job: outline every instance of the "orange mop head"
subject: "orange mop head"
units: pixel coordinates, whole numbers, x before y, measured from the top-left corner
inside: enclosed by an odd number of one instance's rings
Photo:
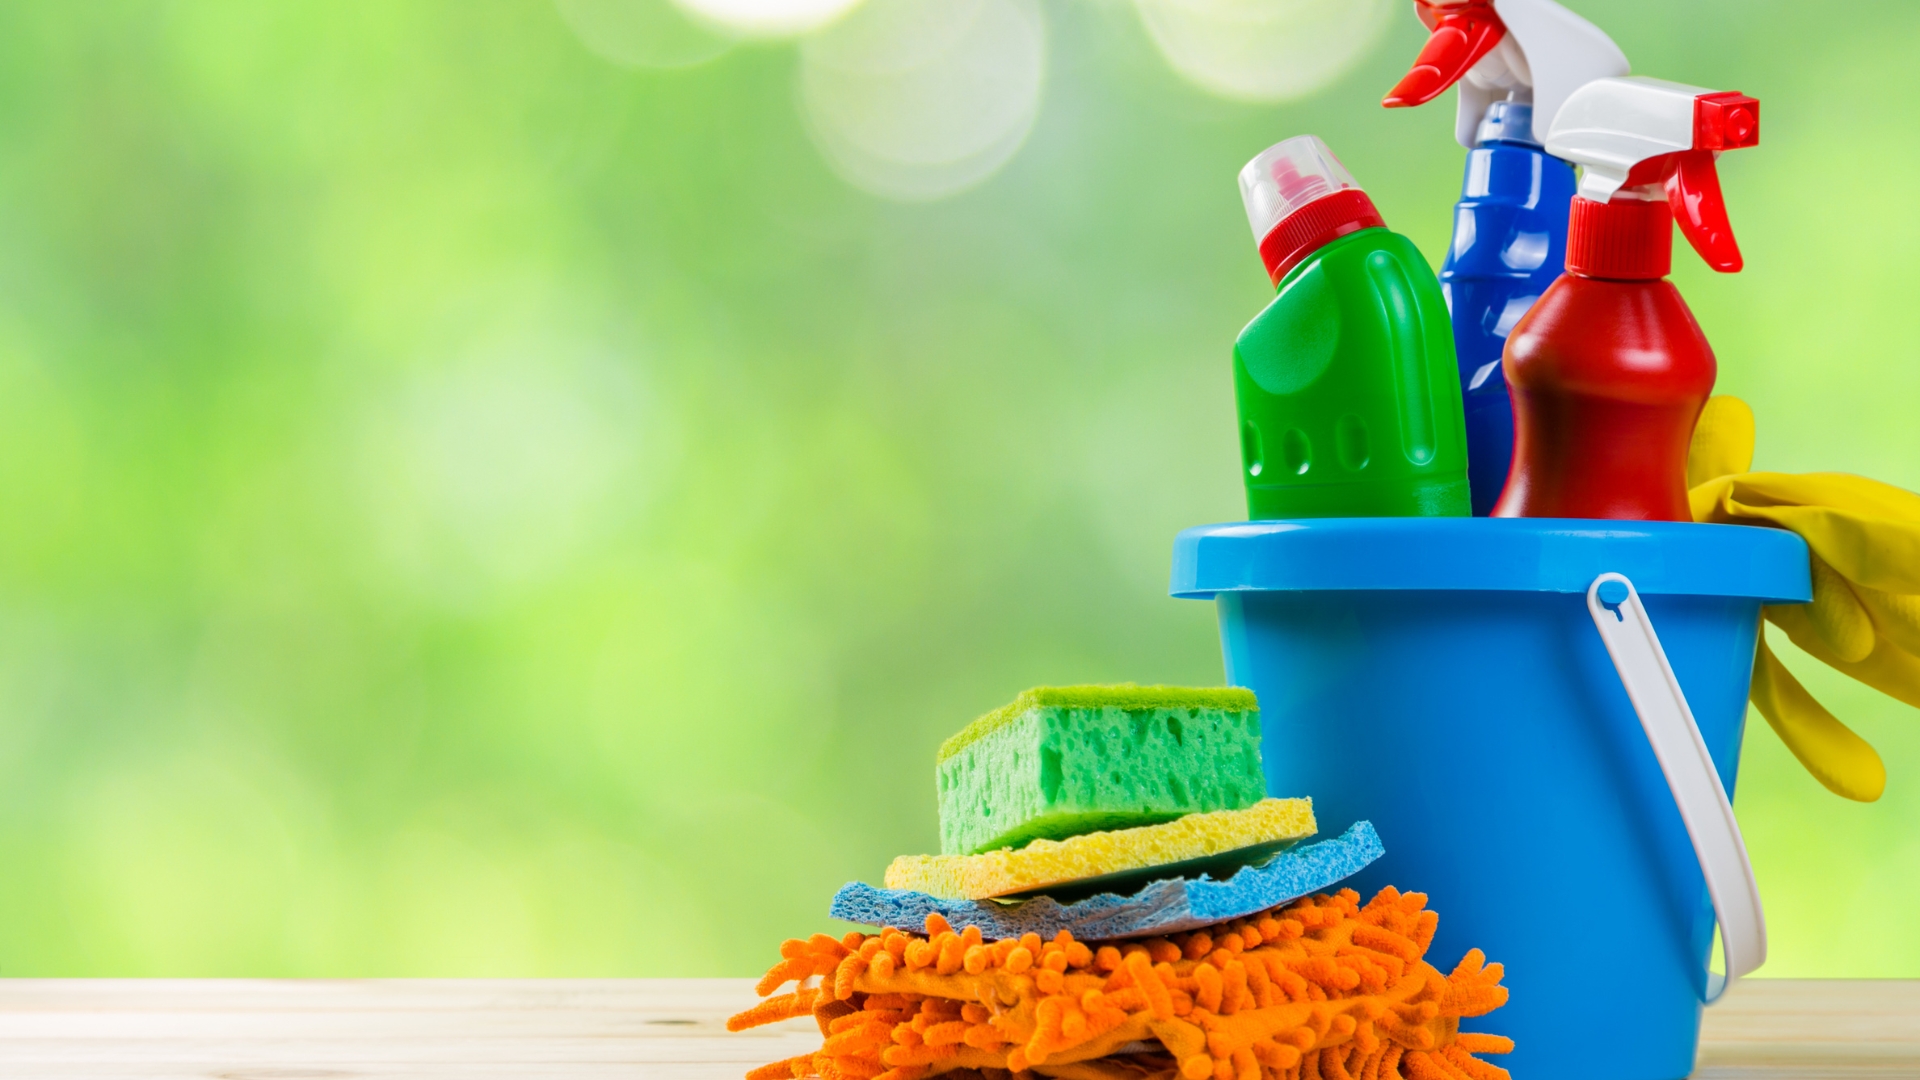
[[[786,941],[781,960],[758,984],[763,998],[791,981],[800,985],[730,1019],[730,1031],[811,1015],[826,1038],[822,1050],[754,1069],[747,1080],[918,1080],[947,1073],[955,1080],[1507,1080],[1507,1073],[1473,1055],[1511,1051],[1510,1039],[1458,1031],[1460,1018],[1483,1016],[1506,1002],[1501,969],[1474,950],[1447,976],[1422,959],[1439,921],[1423,896],[1388,887],[1362,908],[1354,890],[1304,899],[1263,914],[1177,935],[1088,946],[1064,931],[1046,943],[1035,935],[986,943],[973,926],[957,933],[938,915],[928,917],[925,936],[895,931]]]

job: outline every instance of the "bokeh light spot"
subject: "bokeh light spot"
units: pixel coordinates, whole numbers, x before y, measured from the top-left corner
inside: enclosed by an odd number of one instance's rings
[[[1036,117],[1044,77],[1045,35],[1040,14],[1032,0],[872,0],[848,18],[802,43],[801,100],[812,134],[838,173],[865,191],[902,200],[935,200],[971,188],[996,173],[1022,145]]]
[[[408,585],[468,601],[479,590],[532,585],[565,571],[571,562],[608,538],[645,498],[658,457],[663,416],[642,390],[631,363],[617,351],[557,330],[489,327],[451,357],[424,366],[372,408],[362,447],[368,509],[378,546]]]
[[[862,0],[674,0],[680,7],[702,19],[739,33],[763,36],[780,36],[807,32],[824,26],[859,5]]]
[[[1177,73],[1202,88],[1227,98],[1256,102],[1282,102],[1310,95],[1343,75],[1380,40],[1390,15],[1388,0],[1135,0],[1136,7],[1153,41]]]
[[[580,40],[595,54],[624,67],[673,69],[692,66],[717,57],[732,48],[732,39],[690,17],[668,0],[554,0],[560,15]]]

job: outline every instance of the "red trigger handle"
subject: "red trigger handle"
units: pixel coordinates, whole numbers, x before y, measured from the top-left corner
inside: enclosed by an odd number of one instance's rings
[[[1467,0],[1463,3],[1439,4],[1424,0],[1415,0],[1419,17],[1433,31],[1410,70],[1382,100],[1383,107],[1391,108],[1421,105],[1438,96],[1454,84],[1479,60],[1495,47],[1505,35],[1506,29],[1492,7],[1492,0]]]
[[[1715,152],[1710,150],[1692,150],[1673,155],[1677,160],[1665,179],[1665,190],[1676,224],[1697,252],[1712,269],[1724,273],[1739,272],[1743,266],[1743,260],[1732,230],[1715,168]]]

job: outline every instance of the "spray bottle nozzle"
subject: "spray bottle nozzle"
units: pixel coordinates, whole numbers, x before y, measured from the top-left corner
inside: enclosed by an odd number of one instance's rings
[[[1700,94],[1694,101],[1695,147],[1701,150],[1720,151],[1757,146],[1759,133],[1759,102],[1752,97],[1736,92]]]
[[[1737,272],[1744,266],[1719,185],[1715,161],[1720,152],[1757,145],[1759,136],[1759,101],[1749,96],[1645,78],[1598,79],[1572,95],[1556,119],[1547,144],[1548,152],[1582,166],[1579,197],[1602,205],[1619,198],[1666,201],[1681,232],[1709,266],[1720,272]],[[1574,242],[1570,236],[1569,269],[1577,272]]]
[[[1431,33],[1413,66],[1381,103],[1388,108],[1421,105],[1454,86],[1460,87],[1454,134],[1463,147],[1477,146],[1476,133],[1492,104],[1505,100],[1533,106],[1530,135],[1509,128],[1505,140],[1543,144],[1556,112],[1575,89],[1594,79],[1627,74],[1630,65],[1606,33],[1552,0],[1414,0],[1415,12]]]
[[[1455,84],[1469,69],[1495,47],[1506,34],[1506,27],[1492,7],[1492,0],[1469,0],[1449,4],[1415,0],[1417,13],[1432,32],[1408,73],[1390,90],[1381,103],[1388,108],[1418,106],[1433,99]]]

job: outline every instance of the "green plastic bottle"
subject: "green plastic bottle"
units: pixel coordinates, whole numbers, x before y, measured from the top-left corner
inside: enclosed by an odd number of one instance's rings
[[[1463,410],[1447,306],[1434,272],[1410,240],[1387,229],[1371,201],[1319,138],[1307,134],[1282,142],[1253,159],[1239,175],[1250,222],[1278,294],[1236,340],[1233,363],[1249,514],[1252,519],[1470,515]]]

